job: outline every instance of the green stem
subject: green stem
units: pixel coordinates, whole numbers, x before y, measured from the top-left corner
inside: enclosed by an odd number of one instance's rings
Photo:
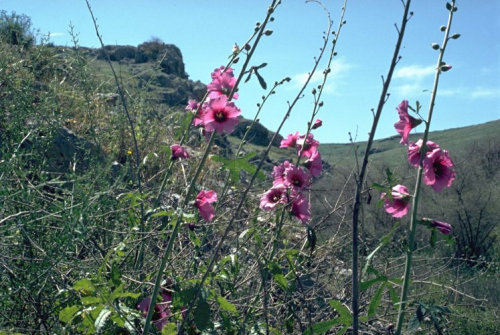
[[[162,258],[160,266],[157,272],[154,289],[153,290],[151,301],[145,323],[143,334],[148,334],[148,332],[156,303],[156,298],[158,295],[161,284],[162,275],[171,252],[175,240],[178,234],[180,226],[182,225],[182,220],[183,210],[189,201],[195,185],[210,151],[215,137],[215,132],[212,132],[210,139],[207,145],[203,156],[198,166],[194,176],[189,186],[185,197],[181,205],[177,214],[178,216],[175,221],[173,230]]]
[[[431,96],[425,130],[421,149],[420,150],[420,158],[412,204],[412,212],[410,224],[410,229],[408,239],[408,248],[406,256],[405,269],[403,285],[400,301],[396,331],[395,335],[400,335],[404,319],[411,274],[412,256],[414,248],[414,244],[416,229],[418,222],[418,218],[417,218],[419,198],[423,171],[422,163],[426,150],[426,145],[436,97],[440,73],[441,75],[441,64],[449,37],[449,31],[451,26],[452,18],[455,7],[455,0],[452,0],[452,9],[450,10],[443,43],[439,53],[433,87]]]

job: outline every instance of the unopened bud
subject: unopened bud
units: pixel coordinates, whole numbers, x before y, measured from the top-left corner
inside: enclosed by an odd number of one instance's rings
[[[446,30],[446,26],[442,25],[440,28],[440,30],[444,32]]]
[[[442,65],[441,64],[440,69],[442,72],[446,72],[450,70],[452,67],[451,65],[445,64],[446,65]]]
[[[439,44],[435,43],[432,43],[431,45],[434,50],[438,50],[439,48]]]
[[[267,36],[269,36],[274,32],[271,30],[267,30],[263,33]]]
[[[245,44],[243,48],[247,51],[248,51],[252,48],[251,47],[248,43],[246,44]]]
[[[450,37],[453,39],[458,39],[461,35],[457,33],[455,34],[454,34]]]

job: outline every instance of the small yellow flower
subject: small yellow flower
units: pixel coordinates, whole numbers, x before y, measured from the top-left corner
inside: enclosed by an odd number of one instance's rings
[[[132,150],[129,149],[128,151],[127,149],[127,153],[128,155],[132,155],[133,151],[132,153]]]

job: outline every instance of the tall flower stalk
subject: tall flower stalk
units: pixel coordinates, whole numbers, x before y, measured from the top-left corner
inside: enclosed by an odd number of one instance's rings
[[[368,163],[368,157],[370,153],[378,123],[384,106],[388,98],[387,94],[394,70],[400,58],[399,53],[405,31],[406,25],[411,15],[409,10],[411,0],[407,0],[405,4],[403,16],[400,29],[398,29],[398,38],[387,76],[383,83],[383,87],[374,117],[361,168],[356,179],[356,189],[353,208],[352,221],[352,305],[351,303],[353,318],[353,334],[358,334],[359,328],[359,287],[358,254],[358,234],[359,214],[361,203],[361,194],[363,190],[363,186],[366,175]]]
[[[426,155],[427,145],[426,145],[436,97],[440,74],[445,71],[449,70],[450,66],[443,63],[443,58],[447,43],[450,39],[449,35],[453,14],[457,9],[455,6],[455,0],[452,0],[452,4],[447,3],[447,7],[449,11],[448,22],[444,34],[443,43],[439,48],[439,52],[434,81],[429,106],[427,119],[425,122],[425,128],[419,161],[415,188],[413,198],[409,235],[408,238],[408,249],[406,255],[406,259],[403,286],[401,294],[396,330],[396,335],[400,335],[402,330],[408,294],[411,273],[412,257],[413,253],[416,228],[419,220],[417,215],[420,191],[422,180],[422,175],[424,170],[423,166],[423,162]],[[457,38],[455,35],[450,38]]]

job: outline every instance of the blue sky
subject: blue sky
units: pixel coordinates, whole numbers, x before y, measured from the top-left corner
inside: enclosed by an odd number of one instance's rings
[[[256,22],[263,19],[270,1],[260,0],[141,0],[90,0],[105,44],[136,45],[155,37],[178,46],[182,51],[187,72],[192,79],[208,83],[213,69],[225,63],[235,42],[242,44],[251,34]],[[348,142],[348,132],[356,134],[359,141],[367,139],[372,119],[371,109],[376,107],[381,88],[381,75],[386,75],[397,37],[394,24],[400,22],[403,8],[400,0],[352,0],[347,3],[346,22],[338,41],[336,58],[323,100],[324,104],[319,116],[323,121],[323,127],[315,130],[315,136],[322,142]],[[444,60],[454,68],[442,75],[431,130],[448,129],[500,119],[500,1],[494,0],[472,1],[458,0],[451,32],[461,34],[460,39],[449,41]],[[254,66],[266,61],[269,65],[260,72],[269,84],[288,76],[293,78],[292,82],[281,88],[262,112],[261,122],[272,131],[277,127],[287,107],[287,101],[293,99],[305,74],[311,69],[322,42],[322,32],[327,29],[327,20],[320,5],[299,0],[283,0],[275,15],[275,21],[268,26],[275,33],[263,39],[254,59]],[[415,13],[408,24],[399,63],[390,88],[391,95],[384,110],[376,136],[380,138],[396,135],[393,125],[397,120],[396,107],[401,100],[408,99],[413,106],[416,99],[427,109],[437,54],[429,45],[443,42],[439,27],[447,22],[446,0],[413,0],[411,10]],[[30,15],[34,27],[42,34],[51,33],[51,41],[58,45],[72,45],[68,32],[70,21],[79,35],[79,45],[97,48],[98,41],[84,0],[2,0],[1,9]],[[304,132],[312,107],[311,87],[300,101],[281,133],[285,135],[297,131]],[[265,93],[255,81],[240,86],[240,97],[236,102],[246,118],[252,118],[256,110],[256,104]],[[325,0],[336,29],[343,1]]]

